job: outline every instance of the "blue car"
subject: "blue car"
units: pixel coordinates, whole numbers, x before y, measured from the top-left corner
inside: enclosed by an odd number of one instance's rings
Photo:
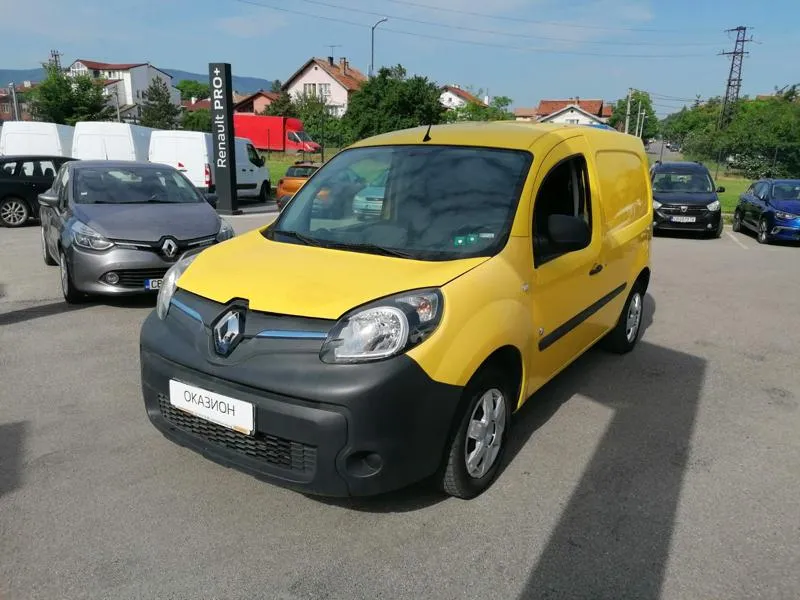
[[[757,233],[758,243],[767,244],[773,241],[800,241],[800,179],[764,179],[755,182],[741,195],[734,214],[733,231],[740,231],[750,229]]]

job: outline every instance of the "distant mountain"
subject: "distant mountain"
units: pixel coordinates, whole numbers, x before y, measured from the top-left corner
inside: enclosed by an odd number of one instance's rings
[[[0,69],[0,87],[6,87],[10,82],[20,86],[24,81],[39,82],[44,78],[44,69],[40,68],[33,69]],[[251,93],[262,89],[269,90],[272,84],[271,80],[259,78],[234,75],[232,84],[235,91],[242,93]],[[208,83],[208,75],[165,68],[163,70],[172,76],[174,85],[183,80],[192,80]]]

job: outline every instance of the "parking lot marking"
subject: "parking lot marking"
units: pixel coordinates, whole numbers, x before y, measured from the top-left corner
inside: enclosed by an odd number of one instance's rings
[[[748,246],[747,246],[743,243],[732,233],[728,231],[725,231],[726,235],[734,242],[742,248],[746,250],[748,249]]]

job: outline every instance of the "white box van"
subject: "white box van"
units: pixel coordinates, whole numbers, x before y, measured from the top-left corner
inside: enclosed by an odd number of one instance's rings
[[[154,130],[150,128],[125,123],[111,122],[87,122],[76,123],[72,147],[72,157],[83,160],[111,160],[148,161],[150,138],[151,134]]]
[[[62,156],[71,157],[74,131],[74,127],[45,122],[10,121],[5,123],[0,131],[0,155]]]
[[[213,151],[213,141],[210,133],[188,131],[158,130],[151,133],[149,149],[149,161],[170,165],[184,173],[191,182],[198,188],[205,191],[213,190],[214,184]],[[237,188],[239,197],[257,198],[264,202],[269,198],[271,182],[268,168],[250,141],[244,138],[236,138],[235,143]]]

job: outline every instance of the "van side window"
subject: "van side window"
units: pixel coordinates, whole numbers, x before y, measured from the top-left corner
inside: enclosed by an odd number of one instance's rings
[[[247,150],[248,158],[251,163],[257,166],[260,166],[260,157],[258,153],[252,145],[247,144],[246,148]]]
[[[563,161],[553,168],[546,176],[535,199],[533,219],[533,242],[534,264],[537,267],[566,253],[557,247],[549,236],[548,227],[548,217],[556,214],[581,217],[587,224],[590,232],[592,228],[591,197],[586,159],[581,155],[577,155]]]

